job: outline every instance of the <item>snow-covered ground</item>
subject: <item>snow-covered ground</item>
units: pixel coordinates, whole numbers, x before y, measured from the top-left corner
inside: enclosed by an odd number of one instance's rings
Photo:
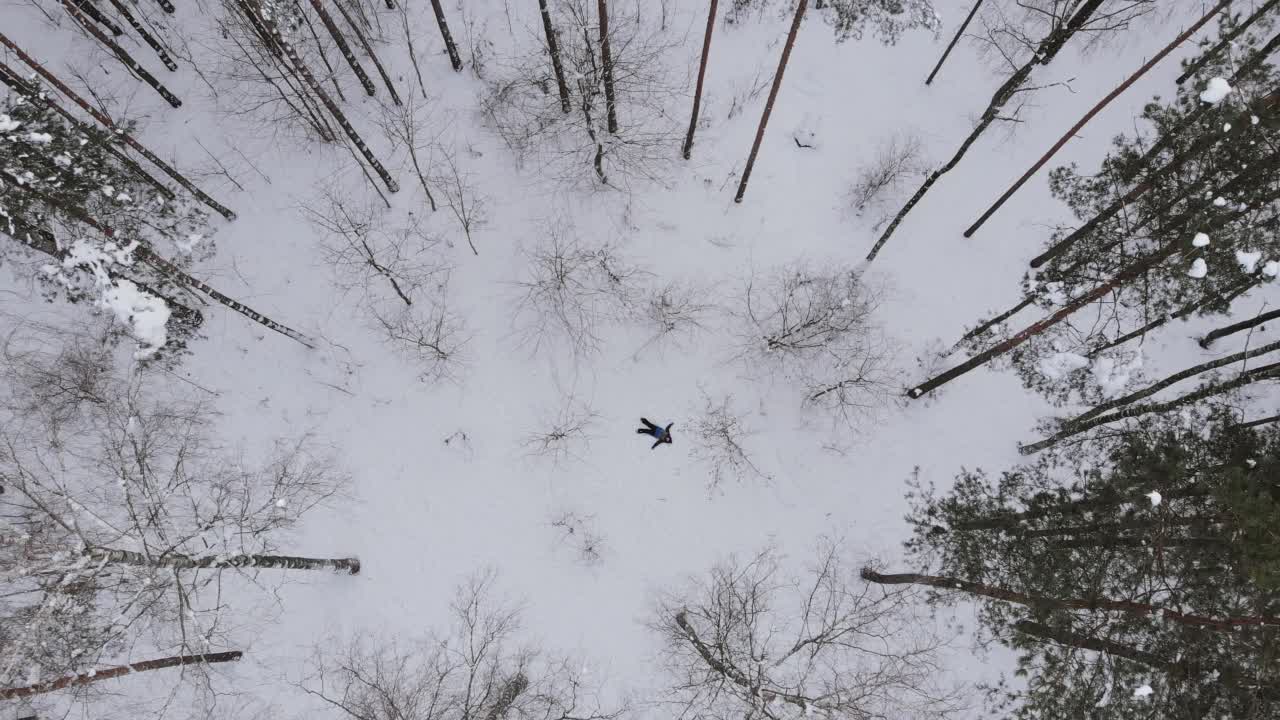
[[[889,409],[854,436],[799,408],[799,393],[783,378],[760,377],[733,360],[727,315],[684,347],[647,348],[644,328],[608,326],[601,354],[574,362],[518,346],[512,324],[526,249],[548,219],[569,225],[584,242],[610,242],[657,281],[688,279],[730,309],[748,276],[801,260],[820,266],[858,266],[878,234],[844,205],[852,175],[894,133],[918,132],[931,162],[948,158],[1000,81],[963,42],[930,88],[922,83],[968,5],[941,2],[942,36],[913,32],[888,49],[870,37],[838,45],[817,16],[802,27],[744,203],[731,200],[763,103],[763,92],[730,119],[733,96],[773,71],[790,20],[776,13],[715,31],[704,106],[710,126],[699,130],[691,161],[673,161],[659,182],[635,182],[624,191],[586,192],[547,181],[534,167],[517,168],[508,150],[480,124],[475,108],[481,84],[469,71],[451,72],[424,2],[416,35],[425,80],[460,147],[473,148],[461,160],[488,204],[489,222],[475,235],[476,256],[442,210],[429,223],[451,239],[451,305],[467,323],[466,365],[455,383],[424,384],[357,319],[357,298],[335,290],[313,229],[298,210],[335,177],[348,192],[369,192],[348,156],[228,113],[187,70],[173,79],[187,103],[181,110],[160,109],[147,89],[110,68],[144,116],[143,140],[182,167],[209,165],[195,138],[221,157],[233,145],[271,181],[238,160],[230,163],[243,192],[212,176],[201,184],[240,215],[216,233],[217,254],[194,271],[219,289],[322,341],[314,352],[219,308],[208,310],[204,334],[176,374],[217,395],[225,438],[252,446],[307,432],[334,446],[354,479],[353,500],[310,516],[290,551],[315,556],[360,556],[360,576],[305,577],[284,587],[270,623],[246,623],[238,687],[255,688],[287,709],[303,707],[285,683],[315,640],[369,631],[406,636],[440,624],[456,584],[481,568],[496,569],[504,593],[523,601],[526,628],[549,646],[576,653],[618,689],[652,687],[657,640],[643,624],[655,590],[680,582],[730,553],[749,554],[770,543],[799,564],[822,534],[843,537],[852,556],[896,559],[905,534],[903,491],[912,472],[944,486],[961,466],[999,468],[1018,461],[1015,445],[1049,409],[1007,373],[976,371],[929,399]],[[1011,137],[996,128],[924,199],[867,272],[889,289],[878,318],[899,344],[904,384],[923,375],[915,360],[957,340],[965,324],[1017,302],[1020,273],[1065,210],[1051,199],[1042,173],[970,241],[959,232],[1079,116],[1201,10],[1186,3],[1186,11],[1083,58],[1070,47],[1034,80],[1047,88]],[[681,429],[712,399],[730,395],[752,431],[744,444],[767,479],[707,489],[708,468],[694,459]],[[1059,157],[1092,168],[1153,93],[1168,93],[1185,46],[1106,110]],[[596,414],[586,442],[560,464],[527,452],[526,439],[571,399]],[[496,47],[526,47],[538,37],[535,3],[465,2]],[[668,61],[693,76],[706,4],[682,1],[669,6],[669,34],[681,42]],[[49,32],[29,6],[12,4],[2,9],[6,34],[41,39],[42,58],[72,57],[71,29]],[[586,565],[552,522],[566,511],[590,517],[603,546],[599,562]],[[652,450],[633,431],[640,416],[674,424],[674,443]],[[373,104],[352,85],[345,107],[370,135]],[[390,164],[405,188],[392,202],[417,202],[408,167]],[[396,51],[385,52],[394,76],[409,84],[412,71]],[[957,662],[956,673],[971,679],[999,671]],[[659,13],[658,0],[637,0],[642,13]],[[179,17],[198,23],[193,7],[179,7]]]

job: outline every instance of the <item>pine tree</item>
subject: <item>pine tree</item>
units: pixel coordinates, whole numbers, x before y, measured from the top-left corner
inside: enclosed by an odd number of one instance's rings
[[[571,110],[569,90],[565,78],[556,32],[553,26],[547,0],[538,0],[544,33],[561,103],[562,111],[567,115]]]
[[[983,0],[976,0],[970,11],[960,26],[935,66],[925,81],[925,85],[930,85],[940,70],[955,46],[961,38],[983,3]]]
[[[1280,696],[1274,680],[1280,661],[1272,650],[1280,638],[1280,551],[1271,536],[1280,517],[1280,497],[1271,481],[1280,469],[1280,429],[1242,429],[1223,414],[1202,416],[1207,431],[1173,422],[1147,422],[1096,454],[1077,454],[1071,463],[1047,462],[1015,468],[994,479],[981,472],[961,472],[950,492],[941,496],[917,483],[911,495],[913,538],[906,544],[913,565],[927,567],[927,572],[894,576],[871,569],[864,576],[873,581],[918,583],[932,588],[931,603],[945,606],[965,597],[978,601],[980,632],[1018,651],[1018,673],[1029,677],[1024,687],[993,686],[988,698],[994,712],[1021,720],[1079,717],[1193,719],[1226,717],[1262,720],[1280,711]],[[1153,688],[1150,697],[1132,693],[1143,684]]]
[[[695,90],[693,104],[689,126],[682,150],[682,157],[686,160],[690,159],[692,144],[699,117],[700,107],[706,70],[715,23],[718,0],[710,0],[708,15]]]

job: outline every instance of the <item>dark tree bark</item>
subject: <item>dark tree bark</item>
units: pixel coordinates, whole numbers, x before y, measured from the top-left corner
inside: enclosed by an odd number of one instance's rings
[[[1129,418],[1133,418],[1152,413],[1163,413],[1201,400],[1228,392],[1260,380],[1271,379],[1280,376],[1280,363],[1274,363],[1246,371],[1228,381],[1205,384],[1195,391],[1166,402],[1137,405],[1131,405],[1108,415],[1098,415],[1084,421],[1074,422],[1061,431],[1040,441],[1019,447],[1020,453],[1027,455],[1035,453],[1052,446],[1063,440],[1088,431],[1096,427]]]
[[[398,184],[377,159],[340,109],[329,96],[297,54],[291,43],[286,40],[280,31],[274,19],[261,12],[256,12],[258,18],[275,39],[304,82],[312,92],[323,104],[367,162],[379,176],[390,192],[398,192]]]
[[[156,0],[157,4],[167,13],[170,14],[175,14],[175,8],[170,0]]]
[[[374,64],[391,96],[395,105],[400,106],[402,102],[389,75],[380,61],[364,33],[355,22],[340,0],[335,0],[335,6],[355,35],[367,55]]]
[[[1158,656],[1135,648],[1110,641],[1080,634],[1061,628],[1055,628],[1036,622],[1023,620],[1015,623],[1013,628],[1018,632],[1072,647],[1076,647],[1123,658],[1168,673],[1174,673],[1180,670],[1179,666]]]
[[[300,5],[297,16],[301,19],[320,51],[318,55],[326,70],[326,75],[333,86],[335,94],[341,102],[346,102],[345,96],[338,81],[337,74],[324,51],[322,41],[309,16],[304,13]]]
[[[1095,289],[1071,302],[1049,316],[1029,326],[1010,338],[909,390],[906,397],[916,399],[1021,345],[1039,333],[1057,324],[1080,309],[1102,297],[1112,290],[1137,277],[1175,255],[1180,249],[1179,244],[1170,244],[1168,247],[1123,269],[1110,280],[1099,285]]]
[[[70,687],[85,685],[134,673],[189,665],[210,664],[237,661],[243,656],[240,650],[215,653],[193,655],[175,656],[112,667],[18,688],[0,689],[0,699],[9,700],[52,692]]]
[[[1236,424],[1233,427],[1237,429],[1245,429],[1274,423],[1280,421],[1280,415],[1275,415],[1266,417],[1251,421]]]
[[[942,55],[926,80],[926,86],[931,84],[955,46],[963,35],[968,26],[976,15],[984,0],[976,0],[971,10],[944,51]]]
[[[335,42],[340,52],[369,96],[375,96],[376,88],[351,49],[340,29],[325,8],[320,0],[310,0],[311,5]]]
[[[1067,23],[1055,29],[1041,42],[1032,58],[1019,68],[998,88],[977,124],[949,161],[930,175],[889,224],[866,257],[867,262],[872,262],[906,216],[941,177],[956,167],[977,140],[997,118],[1000,110],[1024,85],[1037,65],[1048,65],[1065,44],[1088,20],[1105,0],[1087,0]]]
[[[1209,305],[1219,302],[1228,305],[1241,295],[1256,286],[1261,281],[1257,278],[1251,278],[1224,296],[1216,296],[1190,303],[1176,312],[1168,314],[1151,321],[1140,327],[1086,353],[1086,357],[1093,358],[1101,353],[1144,335],[1149,332],[1162,326],[1170,321],[1186,317]]]
[[[556,33],[553,27],[548,6],[546,0],[539,0],[539,7],[548,48],[561,102],[562,111],[566,114],[571,113],[571,105],[569,91],[563,70]]]
[[[759,687],[759,683],[746,675],[738,668],[722,659],[720,655],[707,645],[698,635],[690,623],[685,612],[682,611],[675,616],[675,622],[688,641],[706,664],[709,670],[732,683],[757,693],[762,702],[767,703],[781,701],[795,706],[803,711],[811,707],[812,700],[803,696],[777,689]]]
[[[166,163],[156,156],[116,125],[105,115],[75,93],[60,80],[22,50],[1,32],[0,43],[7,47],[42,77],[92,116],[97,121],[110,130],[125,143],[141,154],[150,162],[164,172],[199,199],[203,203],[228,220],[233,220],[237,217],[234,212],[214,200]]]
[[[358,558],[312,558],[291,556],[271,555],[207,556],[194,557],[178,554],[168,554],[152,557],[133,551],[103,548],[90,548],[83,553],[94,563],[119,564],[179,570],[213,568],[266,568],[290,570],[343,570],[353,575],[360,573],[361,565]]]
[[[1221,0],[1218,4],[1206,13],[1201,18],[1153,56],[1134,73],[1096,104],[1074,125],[980,216],[963,234],[966,238],[970,237],[1010,198],[1091,120],[1103,109],[1174,50],[1193,35],[1223,9],[1230,4],[1233,0]]]
[[[607,122],[607,129],[610,134],[616,134],[618,129],[613,71],[613,65],[609,34],[607,0],[597,0],[597,5],[599,20],[599,40],[601,48],[602,69],[606,100]]]
[[[89,0],[74,0],[76,6],[95,22],[107,29],[113,36],[118,37],[123,36],[123,31],[120,27],[104,16],[98,8]]]
[[[151,87],[171,106],[176,109],[182,107],[182,101],[171,92],[113,40],[96,27],[76,6],[71,0],[62,0],[63,5],[78,22],[84,28],[100,42],[109,49],[126,68]]]
[[[1120,611],[1143,615],[1154,615],[1166,620],[1196,627],[1204,627],[1219,631],[1231,631],[1242,626],[1280,626],[1280,617],[1264,616],[1239,616],[1218,618],[1186,613],[1145,603],[1101,597],[1085,599],[1038,596],[956,578],[911,573],[901,574],[882,574],[865,567],[861,572],[862,579],[879,584],[910,584],[928,586],[951,591],[957,590],[971,594],[1040,609],[1068,609],[1092,611]]]
[[[1038,505],[1019,512],[1004,512],[958,523],[951,529],[956,531],[999,530],[1020,535],[1027,531],[1026,522],[1057,515],[1069,518],[1077,518],[1098,510],[1145,501],[1140,488],[1117,488],[1107,487],[1103,491],[1068,502]],[[1178,489],[1174,488],[1158,488],[1166,501],[1176,499],[1206,497],[1210,491],[1204,487]]]
[[[765,130],[780,88],[785,70],[807,6],[807,0],[799,0],[796,7],[795,15],[784,46],[777,71],[774,78],[740,182],[734,199],[735,203],[741,203],[764,136]]]
[[[462,69],[463,65],[448,26],[440,0],[431,0],[434,13],[453,69],[460,72]]]
[[[1215,340],[1255,327],[1264,323],[1280,317],[1280,310],[1273,310],[1256,316],[1252,318],[1225,326],[1212,331],[1199,340],[1199,345],[1207,350]]]
[[[165,49],[163,45],[136,19],[125,3],[120,0],[109,0],[116,10],[129,24],[133,29],[156,54],[168,70],[176,71],[178,66]]]
[[[1175,80],[1176,84],[1181,85],[1207,63],[1215,57],[1226,47],[1232,44],[1234,40],[1248,30],[1255,22],[1280,4],[1280,0],[1268,0],[1243,22],[1238,24],[1232,31],[1223,36],[1215,46],[1206,51],[1185,69],[1183,73]]]
[[[685,160],[690,159],[693,140],[699,115],[705,75],[713,33],[718,4],[718,0],[711,0],[710,5],[696,84],[690,123],[682,151],[682,155]]]
[[[1031,295],[1024,298],[1017,304],[1011,308],[982,323],[962,336],[950,349],[947,354],[953,353],[968,340],[983,334],[995,326],[1007,320],[1035,302],[1037,296]]]

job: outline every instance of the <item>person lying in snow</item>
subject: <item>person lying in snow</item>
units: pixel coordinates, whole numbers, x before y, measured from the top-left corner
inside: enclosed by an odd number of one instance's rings
[[[641,421],[645,427],[636,429],[637,434],[643,434],[650,435],[657,438],[651,447],[651,450],[664,443],[669,444],[673,443],[670,430],[674,423],[667,424],[665,428],[658,427],[647,419],[642,417]]]

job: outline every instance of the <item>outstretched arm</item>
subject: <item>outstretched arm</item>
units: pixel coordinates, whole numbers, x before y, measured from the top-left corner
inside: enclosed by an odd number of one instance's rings
[[[651,450],[656,449],[663,441],[660,437],[651,446]]]

